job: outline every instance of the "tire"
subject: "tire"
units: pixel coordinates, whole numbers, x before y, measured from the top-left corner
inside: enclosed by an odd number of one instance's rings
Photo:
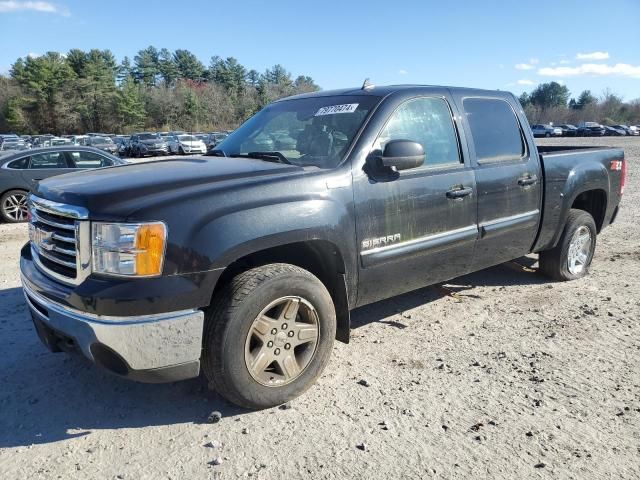
[[[26,204],[28,192],[16,189],[5,192],[0,198],[0,216],[6,223],[19,223],[27,221],[27,208]]]
[[[202,368],[210,384],[219,394],[239,406],[250,409],[262,409],[279,405],[299,396],[313,384],[323,371],[329,361],[336,330],[336,315],[331,296],[321,281],[308,271],[289,264],[270,264],[246,271],[234,277],[214,298],[205,315]],[[296,334],[290,333],[304,325],[304,330],[312,333],[315,320],[317,338],[312,346],[299,329]],[[298,374],[287,379],[286,370],[297,371],[292,368],[285,369],[280,365],[291,366],[290,357],[295,358]],[[248,365],[264,356],[266,368],[251,369]],[[257,328],[259,317],[268,319],[264,322],[266,335],[262,335]],[[285,316],[294,303],[298,311],[293,319]],[[265,342],[257,340],[256,335],[261,335]]]
[[[557,245],[552,249],[540,252],[539,263],[541,272],[555,280],[566,281],[581,278],[587,275],[595,251],[597,230],[593,217],[586,211],[571,208],[565,226]],[[577,262],[572,269],[570,262],[570,247],[576,248],[584,256],[584,260]],[[589,235],[589,244],[581,249],[571,243],[577,239],[573,237],[586,235],[587,231]]]
[[[183,148],[181,146],[179,149],[179,155],[186,155],[186,154]]]
[[[545,135],[546,139],[547,138],[551,137],[551,134],[547,132]]]

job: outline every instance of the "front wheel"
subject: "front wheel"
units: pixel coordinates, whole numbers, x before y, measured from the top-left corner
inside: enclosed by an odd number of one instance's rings
[[[593,217],[586,211],[575,209],[571,209],[569,213],[565,227],[556,247],[540,253],[539,259],[540,269],[546,275],[556,280],[563,281],[577,279],[586,276],[595,252],[597,231]]]
[[[202,363],[204,374],[217,392],[235,404],[252,409],[268,408],[284,403],[300,395],[314,383],[328,363],[336,330],[336,315],[331,296],[322,282],[308,271],[289,264],[271,264],[246,271],[236,276],[214,298],[206,314]]]
[[[20,190],[10,190],[1,196],[0,201],[0,216],[5,222],[12,223],[18,223],[27,221],[28,208],[27,203],[27,192]]]

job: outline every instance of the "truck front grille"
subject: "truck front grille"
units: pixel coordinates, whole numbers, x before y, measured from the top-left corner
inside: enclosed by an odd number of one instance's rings
[[[31,244],[32,255],[37,266],[45,274],[64,283],[78,284],[88,275],[90,266],[89,249],[89,230],[88,213],[85,208],[56,203],[31,195],[29,199],[29,211],[30,215],[29,232]]]

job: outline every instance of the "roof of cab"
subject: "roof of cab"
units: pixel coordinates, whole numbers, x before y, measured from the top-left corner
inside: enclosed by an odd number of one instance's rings
[[[366,88],[359,87],[357,88],[349,88],[320,91],[300,94],[283,98],[277,101],[307,98],[333,96],[367,95],[379,97],[384,97],[390,94],[406,90],[427,91],[437,89],[448,89],[453,92],[464,92],[474,96],[484,96],[484,95],[497,97],[512,96],[510,92],[506,91],[479,89],[472,88],[430,85],[410,84],[404,84],[402,85],[392,85],[380,86],[372,85]]]

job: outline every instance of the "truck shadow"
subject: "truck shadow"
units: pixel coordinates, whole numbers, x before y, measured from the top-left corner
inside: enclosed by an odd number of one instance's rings
[[[208,415],[213,411],[219,411],[224,419],[249,412],[227,402],[207,389],[206,382],[200,378],[173,384],[142,384],[119,378],[100,370],[79,354],[51,353],[39,341],[25,305],[21,288],[0,289],[0,333],[4,346],[0,360],[0,448],[15,447],[49,443],[88,435],[94,430],[143,427],[184,423],[199,424],[206,423]]]
[[[537,261],[535,257],[523,257],[513,261],[456,278],[444,283],[430,286],[358,308],[351,313],[351,328],[354,329],[375,322],[381,323],[401,329],[407,328],[403,323],[388,318],[400,313],[420,306],[448,295],[461,300],[466,299],[476,299],[480,297],[472,292],[475,287],[500,287],[512,285],[537,285],[547,283],[551,281],[532,268]]]
[[[49,443],[85,436],[95,430],[143,427],[184,423],[199,424],[206,423],[209,412],[218,411],[226,418],[251,413],[227,402],[207,389],[205,381],[201,378],[172,384],[141,384],[116,377],[100,370],[80,355],[51,354],[39,341],[29,316],[20,287],[0,290],[0,335],[5,345],[0,363],[0,448],[15,447]],[[363,307],[353,312],[352,321],[353,328],[377,321],[401,328],[406,326],[387,317],[440,298],[445,294],[440,288],[429,287]],[[500,266],[448,281],[447,288],[459,295],[474,298],[470,290],[477,286],[492,286],[538,284],[546,281],[543,277],[534,273]],[[517,260],[522,264],[530,259]]]

